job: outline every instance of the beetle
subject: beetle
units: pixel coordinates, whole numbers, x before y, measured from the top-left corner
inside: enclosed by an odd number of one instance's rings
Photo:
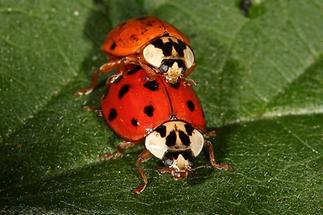
[[[102,46],[102,50],[108,57],[108,62],[103,65],[93,73],[91,85],[78,91],[77,94],[81,95],[90,93],[97,85],[98,78],[100,74],[109,72],[120,67],[131,64],[140,65],[148,74],[150,79],[154,79],[156,75],[162,75],[168,83],[176,83],[181,78],[187,77],[193,70],[195,66],[195,61],[194,54],[189,41],[182,33],[173,26],[153,16],[148,16],[135,19],[130,19],[112,29],[108,34]]]
[[[133,190],[134,193],[140,193],[146,188],[148,181],[144,171],[140,165],[143,162],[153,157],[160,159],[165,166],[159,169],[159,173],[170,173],[176,179],[185,179],[193,169],[193,158],[197,157],[205,145],[209,151],[209,157],[211,166],[217,169],[229,169],[231,165],[223,163],[216,163],[214,155],[213,144],[204,138],[214,133],[206,131],[205,121],[202,106],[191,85],[187,85],[184,80],[180,80],[175,84],[171,84],[161,77],[157,77],[153,80],[151,80],[144,69],[139,66],[128,66],[118,78],[110,78],[107,84],[107,90],[105,95],[101,99],[101,107],[103,116],[106,122],[115,133],[124,140],[117,148],[115,152],[102,155],[102,158],[111,159],[123,156],[124,150],[144,142],[145,148],[139,156],[136,162],[136,166],[143,183]]]

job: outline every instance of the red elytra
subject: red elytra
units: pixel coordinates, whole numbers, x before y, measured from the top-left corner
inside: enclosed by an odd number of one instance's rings
[[[205,131],[205,121],[202,107],[199,100],[191,86],[187,84],[182,80],[175,85],[167,83],[162,77],[156,77],[154,81],[150,81],[145,70],[137,66],[134,66],[118,79],[112,83],[108,83],[106,95],[101,99],[101,106],[104,118],[111,129],[119,136],[128,141],[134,142],[142,140],[157,127],[165,122],[175,119],[189,123],[195,128],[201,131]]]

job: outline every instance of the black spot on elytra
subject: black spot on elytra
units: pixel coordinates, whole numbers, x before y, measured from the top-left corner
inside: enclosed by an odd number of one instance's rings
[[[109,113],[108,118],[109,121],[113,121],[117,116],[117,111],[113,108],[112,107]]]
[[[185,146],[189,146],[190,145],[190,141],[189,137],[185,134],[186,133],[180,130],[178,133],[179,133],[179,137],[182,142]]]
[[[140,70],[142,68],[138,65],[135,66],[135,67],[127,71],[127,74],[130,75],[134,74]]]
[[[113,42],[110,47],[110,50],[114,50],[116,48],[117,44],[114,42]]]
[[[160,135],[161,137],[165,137],[166,135],[166,126],[164,125],[162,125],[158,127],[154,130],[157,131]]]
[[[153,21],[147,21],[146,24],[147,26],[152,27],[154,23]]]
[[[133,33],[130,37],[130,39],[135,40],[133,41],[138,41],[139,40],[137,36],[134,34]]]
[[[173,132],[170,132],[168,136],[166,138],[166,145],[169,147],[174,146],[176,143],[176,135],[175,131],[171,131]]]
[[[195,110],[195,106],[193,102],[190,100],[188,100],[186,104],[189,110],[192,112]]]
[[[158,90],[159,86],[158,81],[157,83],[154,79],[153,81],[147,81],[144,85],[146,88],[152,91],[154,91]]]
[[[153,116],[154,108],[152,105],[147,105],[149,106],[145,106],[144,111],[144,112],[148,117],[152,117]]]
[[[121,99],[129,90],[130,86],[127,84],[123,85],[120,89],[118,94],[118,98]]]
[[[136,127],[139,125],[139,122],[135,119],[134,118],[131,120],[131,124]]]
[[[185,129],[188,135],[191,136],[194,129],[191,125],[192,124],[185,124]]]

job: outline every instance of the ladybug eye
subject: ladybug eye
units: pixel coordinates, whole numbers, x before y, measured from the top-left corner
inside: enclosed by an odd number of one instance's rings
[[[169,65],[168,65],[164,63],[163,63],[159,69],[161,73],[166,73],[168,71],[169,67]]]
[[[163,162],[164,165],[167,166],[171,166],[173,164],[173,160],[171,159],[164,159]]]

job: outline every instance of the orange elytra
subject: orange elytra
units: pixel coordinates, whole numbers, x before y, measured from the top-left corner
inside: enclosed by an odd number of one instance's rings
[[[188,39],[179,31],[173,26],[157,18],[152,16],[135,19],[130,19],[114,28],[107,36],[103,44],[102,48],[103,52],[110,56],[117,56],[122,57],[126,56],[140,52],[141,48],[151,41],[166,34],[174,37],[182,41],[186,44],[190,44]]]

